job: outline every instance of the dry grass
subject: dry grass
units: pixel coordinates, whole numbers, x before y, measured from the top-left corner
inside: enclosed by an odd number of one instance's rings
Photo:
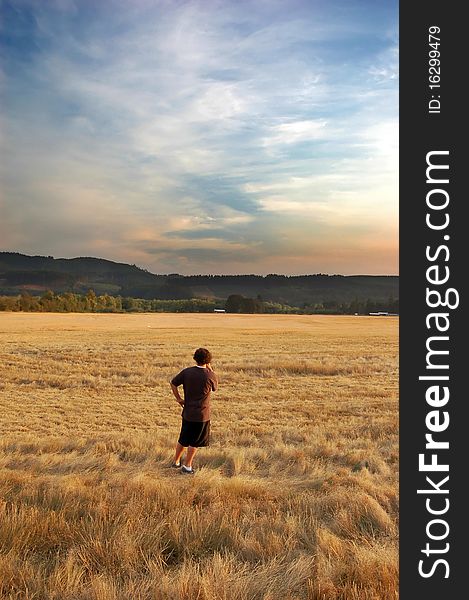
[[[0,313],[0,353],[2,368],[0,388],[0,599],[34,600],[389,600],[397,598],[397,319],[358,317],[206,315],[57,315]],[[186,478],[168,469],[179,428],[180,412],[169,391],[168,378],[190,362],[191,352],[201,344],[212,349],[221,387],[213,399],[213,445],[196,455],[198,474]]]

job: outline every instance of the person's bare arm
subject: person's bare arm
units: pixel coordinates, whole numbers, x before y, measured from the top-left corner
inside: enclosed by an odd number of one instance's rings
[[[211,385],[212,391],[216,391],[218,387],[218,379],[213,368],[212,367],[210,363],[207,363],[206,368],[214,374],[214,377],[211,378]]]
[[[177,402],[182,406],[184,406],[184,401],[181,397],[179,393],[178,387],[176,386],[171,382],[170,383],[171,389],[174,395]]]

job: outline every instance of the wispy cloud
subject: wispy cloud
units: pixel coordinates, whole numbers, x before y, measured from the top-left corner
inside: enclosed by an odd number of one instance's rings
[[[251,256],[251,271],[271,272],[273,258],[282,256],[278,269],[287,272],[325,271],[330,268],[337,272],[396,272],[397,166],[397,4],[368,2],[265,2],[140,0],[130,3],[117,0],[101,3],[56,0],[45,3],[25,0],[6,3],[0,32],[2,56],[0,125],[4,157],[0,169],[2,197],[0,230],[3,249],[68,256],[96,253],[115,260],[136,262],[156,272],[200,272],[201,265],[213,272],[245,272],[244,256]],[[383,242],[383,251],[369,252],[373,231]]]
[[[296,121],[273,126],[271,129],[271,135],[264,139],[264,145],[267,146],[279,144],[292,144],[317,140],[327,139],[326,121],[322,119],[318,120],[314,120]]]

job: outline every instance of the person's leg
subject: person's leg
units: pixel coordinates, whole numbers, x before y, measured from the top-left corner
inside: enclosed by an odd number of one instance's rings
[[[193,459],[197,451],[196,447],[189,446],[187,452],[185,461],[185,465],[187,468],[191,468]]]
[[[176,446],[174,461],[173,460],[174,464],[179,464],[180,462],[181,457],[185,449],[185,447],[183,446],[178,442]]]

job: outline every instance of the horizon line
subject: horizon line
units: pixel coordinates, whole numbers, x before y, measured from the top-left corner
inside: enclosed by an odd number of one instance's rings
[[[253,273],[233,273],[229,274],[209,273],[194,273],[187,275],[175,272],[167,273],[154,273],[145,268],[139,266],[134,263],[129,263],[121,262],[106,258],[93,256],[56,257],[49,254],[27,254],[18,251],[4,250],[0,250],[0,254],[15,254],[33,258],[37,257],[42,258],[51,258],[54,260],[69,260],[88,259],[105,261],[120,265],[133,266],[152,275],[159,276],[164,276],[199,277],[213,276],[224,277],[250,276],[263,277],[273,276],[294,277],[317,276],[327,276],[332,277],[336,276],[343,277],[399,277],[399,274],[377,274],[355,273],[346,275],[341,273],[327,273],[323,272],[294,274],[276,273],[271,272],[267,274]]]

